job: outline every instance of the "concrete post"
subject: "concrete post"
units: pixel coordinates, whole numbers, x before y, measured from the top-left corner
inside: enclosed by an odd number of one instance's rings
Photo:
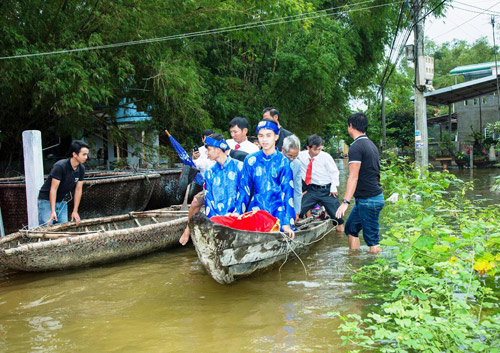
[[[24,164],[26,184],[26,193],[28,217],[28,227],[33,228],[38,226],[38,194],[40,189],[44,182],[43,165],[42,149],[41,132],[37,130],[30,130],[22,132],[23,142]]]

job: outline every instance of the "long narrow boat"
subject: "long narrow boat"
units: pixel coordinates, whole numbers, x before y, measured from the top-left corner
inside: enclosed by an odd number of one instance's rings
[[[256,272],[267,270],[282,262],[289,256],[303,252],[333,229],[333,223],[330,219],[325,221],[309,219],[298,225],[298,229],[295,233],[293,241],[281,233],[269,233],[244,231],[231,228],[211,222],[205,215],[198,213],[190,221],[191,236],[200,260],[209,274],[218,282],[222,284],[229,284],[242,277],[248,276]]]
[[[183,211],[158,210],[145,212],[134,212],[117,216],[84,220],[77,226],[72,222],[58,225],[36,228],[32,230],[23,230],[9,235],[0,239],[0,264],[10,269],[24,271],[48,271],[79,267],[112,262],[153,252],[177,245],[180,238],[187,224],[187,212]]]
[[[160,182],[160,175],[156,173],[107,172],[93,173],[89,172],[83,184],[83,194],[79,210],[80,218],[85,219],[117,215],[134,211],[143,211],[148,203],[152,193]],[[27,217],[26,190],[24,177],[0,179],[0,201],[6,234],[14,232],[28,224]],[[68,203],[68,212],[71,213],[73,205],[72,200]]]

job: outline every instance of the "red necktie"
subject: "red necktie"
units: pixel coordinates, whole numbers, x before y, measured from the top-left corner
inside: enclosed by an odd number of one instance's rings
[[[310,160],[307,169],[305,179],[305,184],[308,185],[311,183],[312,175],[313,158],[310,158]]]
[[[235,146],[235,150],[238,150],[240,148],[240,144],[236,144]]]

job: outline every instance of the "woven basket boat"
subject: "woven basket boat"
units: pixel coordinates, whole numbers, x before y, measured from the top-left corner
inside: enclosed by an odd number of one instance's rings
[[[170,206],[175,204],[179,204],[183,202],[183,200],[187,185],[187,179],[184,183],[183,173],[183,169],[179,168],[172,168],[174,169],[156,170],[152,171],[160,175],[158,182],[156,183],[151,195],[150,199],[145,209],[156,209]]]
[[[332,219],[324,221],[309,219],[297,224],[298,229],[295,233],[295,238],[292,240],[278,232],[274,233],[255,232],[239,230],[213,223],[201,213],[197,213],[190,221],[191,237],[199,258],[206,270],[218,283],[229,284],[240,278],[259,272],[271,269],[286,260],[288,256],[293,256],[305,251],[314,243],[320,240],[334,228]]]
[[[160,182],[160,175],[156,173],[150,174],[145,173],[135,174],[128,172],[89,172],[86,176],[83,186],[83,194],[79,210],[79,214],[82,219],[101,217],[121,214],[133,211],[143,211],[148,203],[152,193]],[[0,179],[0,203],[6,234],[14,232],[28,224],[27,216],[26,191],[24,177]],[[70,201],[68,205],[68,212],[72,211],[74,202]]]
[[[57,225],[37,228],[30,230],[22,230],[0,239],[0,264],[12,270],[27,271],[48,271],[82,267],[117,261],[146,254],[176,246],[187,224],[187,211],[155,210],[157,211],[137,212],[115,216],[84,220],[77,226],[73,222]]]

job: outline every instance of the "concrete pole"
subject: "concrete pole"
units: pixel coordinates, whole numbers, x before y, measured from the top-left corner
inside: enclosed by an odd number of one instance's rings
[[[415,2],[414,7],[415,27],[414,31],[415,45],[415,87],[414,91],[415,103],[415,154],[416,166],[424,170],[428,168],[428,137],[427,128],[426,105],[426,100],[424,97],[425,84],[422,85],[423,79],[420,78],[420,74],[419,65],[425,65],[424,59],[424,37],[423,24],[420,20],[420,13],[421,9],[417,0]]]
[[[24,162],[26,185],[26,191],[28,218],[28,227],[33,228],[38,226],[38,193],[44,181],[42,149],[41,132],[37,130],[29,130],[22,133],[23,142]]]
[[[4,237],[5,236],[5,232],[4,228],[2,215],[1,210],[1,206],[0,209],[0,237]]]

